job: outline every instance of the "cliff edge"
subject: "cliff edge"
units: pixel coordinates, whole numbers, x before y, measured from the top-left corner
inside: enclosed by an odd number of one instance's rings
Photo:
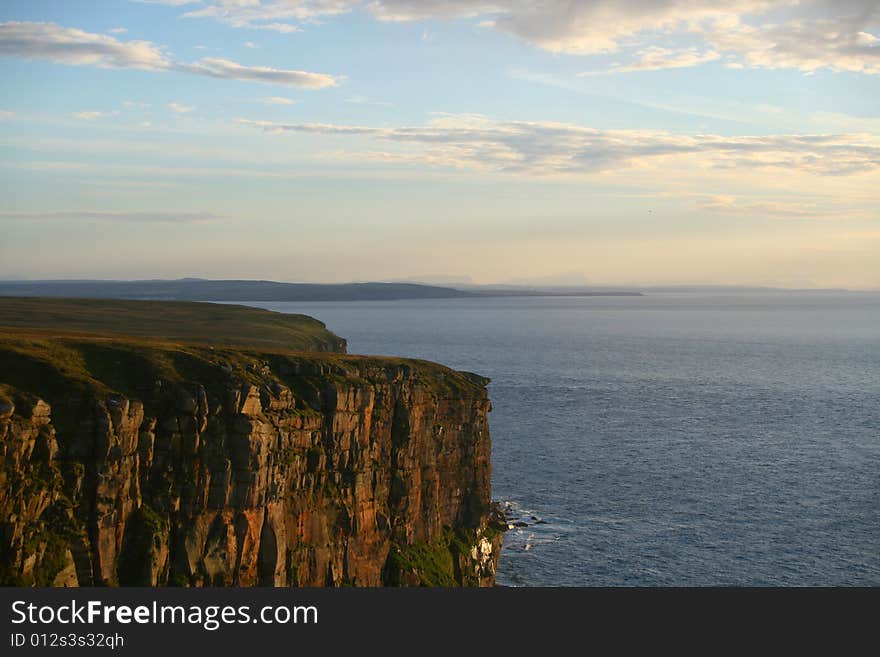
[[[490,455],[488,379],[422,361],[163,343],[149,340],[32,334],[0,329],[0,583],[9,585],[354,586],[407,585],[492,586],[501,544],[501,533],[490,525]]]

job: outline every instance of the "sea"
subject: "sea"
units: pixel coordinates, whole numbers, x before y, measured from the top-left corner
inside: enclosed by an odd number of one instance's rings
[[[310,314],[347,339],[350,353],[418,357],[491,377],[493,461],[493,497],[503,503],[516,526],[506,534],[497,580],[506,586],[771,586],[880,585],[880,293],[832,292],[652,292],[639,297],[537,297],[313,303],[252,303],[275,311]]]

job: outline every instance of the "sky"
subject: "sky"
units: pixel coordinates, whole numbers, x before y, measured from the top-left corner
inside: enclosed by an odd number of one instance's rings
[[[880,289],[880,0],[494,0],[3,0],[0,17],[0,278],[237,278],[321,282],[412,280],[438,282],[634,285],[711,284]]]

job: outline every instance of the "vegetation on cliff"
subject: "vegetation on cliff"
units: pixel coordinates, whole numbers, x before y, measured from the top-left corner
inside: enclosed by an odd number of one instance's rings
[[[106,339],[118,337],[225,346],[246,346],[257,349],[280,349],[292,351],[345,352],[345,341],[328,330],[323,323],[309,316],[279,313],[245,306],[177,301],[149,301],[20,297],[0,297],[0,333],[12,330],[19,336],[24,330],[37,337],[41,335],[63,335],[99,336]]]

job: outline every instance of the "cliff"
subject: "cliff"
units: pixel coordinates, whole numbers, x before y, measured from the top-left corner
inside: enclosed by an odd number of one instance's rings
[[[48,336],[0,330],[0,581],[13,585],[356,586],[401,585],[493,585],[502,534],[489,526],[490,485],[487,379],[422,361],[278,351],[75,336]]]

